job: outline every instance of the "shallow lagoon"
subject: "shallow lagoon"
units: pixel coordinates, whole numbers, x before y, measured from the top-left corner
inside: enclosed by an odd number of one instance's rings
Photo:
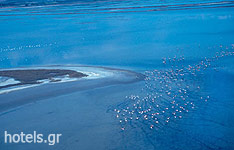
[[[233,2],[211,1],[202,1],[200,6],[190,4],[199,4],[198,0],[187,3],[181,1],[177,2],[145,1],[108,1],[92,2],[73,4],[37,7],[17,7],[0,9],[0,68],[13,68],[57,64],[79,64],[105,66],[128,69],[137,72],[144,73],[144,71],[163,70],[170,66],[163,65],[162,58],[185,56],[185,65],[191,65],[195,64],[205,57],[211,57],[222,50],[233,51],[234,28],[234,15]],[[207,102],[194,102],[196,107],[183,115],[183,118],[174,120],[156,130],[150,130],[148,125],[137,124],[139,128],[129,127],[122,131],[119,122],[112,110],[125,101],[126,96],[143,94],[142,89],[145,85],[144,81],[132,83],[111,85],[78,91],[48,98],[21,106],[3,113],[0,117],[1,133],[5,130],[14,133],[23,131],[30,133],[35,130],[44,134],[55,133],[63,133],[61,143],[51,147],[46,144],[4,144],[0,139],[0,149],[11,149],[88,149],[160,149],[164,150],[171,149],[233,149],[233,140],[234,131],[233,126],[234,114],[233,110],[234,102],[234,95],[233,56],[218,60],[211,68],[201,73],[198,81],[202,89],[199,94],[207,94],[212,98]]]

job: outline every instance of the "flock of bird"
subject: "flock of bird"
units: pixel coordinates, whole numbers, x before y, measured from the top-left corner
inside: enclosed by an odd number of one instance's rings
[[[19,51],[30,49],[41,48],[51,47],[56,45],[57,43],[55,42],[53,43],[38,44],[32,45],[28,45],[16,47],[12,47],[8,46],[0,48],[0,53],[10,52]],[[0,62],[7,61],[8,61],[12,58],[4,57],[0,57]]]
[[[52,43],[48,43],[42,44],[28,45],[16,47],[13,47],[7,46],[3,48],[0,48],[0,52],[4,52],[13,51],[22,50],[30,48],[41,48],[50,47],[56,45],[56,42]]]
[[[118,105],[113,109],[115,117],[117,118],[120,125],[121,130],[125,130],[132,127],[136,128],[140,126],[146,128],[150,130],[157,130],[175,120],[183,118],[184,114],[189,112],[196,108],[196,103],[201,102],[206,102],[210,100],[210,96],[203,92],[201,87],[202,81],[202,75],[206,69],[214,69],[218,66],[214,63],[216,62],[224,57],[230,56],[234,56],[234,52],[230,51],[222,51],[217,53],[214,57],[201,59],[199,63],[192,65],[186,65],[184,57],[163,58],[161,62],[165,65],[164,69],[149,71],[145,71],[144,87],[143,87],[141,92],[137,95],[131,95],[126,97],[124,102]]]

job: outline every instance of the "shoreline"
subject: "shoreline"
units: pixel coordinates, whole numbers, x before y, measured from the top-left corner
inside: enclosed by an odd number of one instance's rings
[[[69,77],[69,72],[66,75],[66,73],[61,76],[56,76],[48,78],[47,75],[38,75],[35,73],[31,74],[33,75],[28,74],[28,78],[35,78],[33,79],[27,79],[27,77],[19,77],[23,79],[19,79],[8,77],[4,77],[0,75],[0,79],[3,78],[7,78],[9,79],[5,83],[0,81],[0,95],[6,93],[22,89],[29,88],[37,86],[39,86],[50,83],[57,83],[72,82],[77,81],[83,79],[94,79],[103,78],[107,77],[114,76],[113,72],[116,71],[126,71],[130,72],[129,70],[117,69],[107,67],[97,66],[77,65],[48,65],[46,66],[25,67],[16,68],[2,69],[0,69],[0,73],[5,71],[23,71],[21,72],[28,71],[37,71],[42,70],[54,71],[58,70],[69,71],[72,73],[74,74],[74,72],[78,74],[78,77]],[[22,76],[24,75],[19,75]],[[35,77],[38,76],[40,77]]]
[[[132,83],[140,81],[144,79],[144,75],[143,74],[127,70],[118,69],[103,67],[81,66],[53,66],[53,68],[59,67],[62,68],[69,67],[74,70],[80,70],[80,72],[85,74],[89,74],[89,76],[83,77],[73,81],[65,82],[67,81],[61,82],[48,82],[41,84],[37,84],[26,86],[20,86],[12,89],[0,90],[0,114],[1,114],[10,109],[26,104],[52,97],[54,97],[71,93],[76,92],[103,87],[112,85],[121,84],[125,84]],[[49,66],[45,66],[42,68],[46,68]],[[34,67],[37,68],[39,67]]]

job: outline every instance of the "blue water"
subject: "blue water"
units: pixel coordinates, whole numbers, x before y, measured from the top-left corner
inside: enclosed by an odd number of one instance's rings
[[[85,4],[78,4],[46,6],[42,5],[37,7],[14,7],[10,8],[4,7],[0,9],[0,37],[1,41],[0,46],[0,67],[4,68],[24,66],[51,64],[81,64],[100,65],[146,67],[155,67],[159,65],[162,57],[170,57],[176,55],[184,55],[191,60],[199,58],[203,56],[213,55],[221,45],[230,47],[233,44],[234,20],[233,2],[211,1],[191,1],[187,3],[184,1],[115,1],[93,1],[89,2],[79,1]]]
[[[102,0],[98,1],[90,0],[46,1],[34,0],[30,1],[24,0],[0,0],[0,68],[11,68],[48,65],[55,64],[79,64],[114,67],[127,69],[143,73],[147,71],[151,73],[158,69],[163,74],[175,64],[163,64],[162,58],[186,58],[182,63],[178,62],[179,69],[198,64],[205,58],[212,58],[222,51],[234,52],[234,1],[210,0],[197,1],[153,0],[126,1],[120,0]],[[134,122],[125,126],[120,125],[113,112],[114,108],[122,110],[131,105],[132,101],[126,101],[125,97],[133,95],[147,96],[167,85],[158,84],[158,80],[152,82],[156,85],[152,91],[141,91],[146,86],[145,81],[124,85],[118,85],[88,90],[46,99],[15,110],[4,115],[0,116],[0,128],[13,132],[21,131],[30,132],[36,130],[44,133],[63,132],[63,141],[54,147],[58,149],[107,149],[146,150],[157,149],[161,150],[176,149],[195,150],[224,149],[229,150],[233,149],[234,130],[233,126],[234,120],[234,91],[234,60],[233,55],[212,62],[211,66],[206,70],[196,73],[197,77],[186,76],[185,81],[192,87],[199,86],[200,91],[183,87],[191,92],[189,101],[195,104],[194,108],[188,108],[189,112],[182,115],[181,119],[170,121],[170,125],[162,124],[155,130],[150,130],[151,121]],[[13,144],[6,145],[0,142],[0,149],[55,149],[46,145],[21,145]],[[163,95],[159,102],[166,107],[171,106],[169,97]],[[210,97],[209,102],[201,101],[201,97]],[[181,85],[173,85],[173,89],[180,90]],[[161,120],[165,119],[164,114]]]

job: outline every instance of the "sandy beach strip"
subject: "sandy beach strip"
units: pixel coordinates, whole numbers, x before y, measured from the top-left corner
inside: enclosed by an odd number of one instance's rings
[[[28,68],[17,68],[17,70],[35,69],[63,69],[76,71],[83,74],[87,75],[80,78],[65,78],[67,77],[60,78],[56,78],[60,82],[49,82],[49,80],[45,80],[39,84],[31,84],[21,85],[4,89],[0,89],[0,112],[8,111],[8,110],[22,105],[51,97],[53,97],[71,93],[88,89],[92,89],[111,85],[118,84],[125,84],[140,81],[145,77],[142,74],[126,70],[109,68],[103,67],[81,66],[63,66],[58,65],[54,66],[48,66]],[[9,70],[15,70],[14,68]]]

